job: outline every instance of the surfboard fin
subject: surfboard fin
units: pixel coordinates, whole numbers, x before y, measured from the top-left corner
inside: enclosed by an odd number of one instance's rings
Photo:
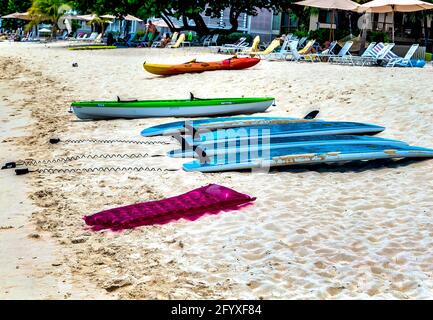
[[[310,120],[315,119],[317,115],[318,115],[320,111],[318,110],[314,110],[310,112],[306,115],[305,115],[303,119]]]
[[[187,142],[185,138],[179,134],[175,134],[177,135],[172,135],[172,137],[176,139],[181,145],[182,152],[188,149],[191,149],[191,145]]]
[[[210,160],[206,153],[201,147],[197,146],[193,146],[193,150],[196,154],[198,157],[201,164],[204,164],[210,162]]]
[[[185,131],[185,136],[192,136],[190,137],[199,139],[200,137],[200,135],[198,131],[194,126],[189,123],[189,121],[185,121],[184,125]]]

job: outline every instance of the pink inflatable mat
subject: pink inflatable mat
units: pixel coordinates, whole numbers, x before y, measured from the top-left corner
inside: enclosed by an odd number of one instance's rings
[[[195,220],[205,214],[216,214],[223,210],[236,210],[248,204],[257,198],[240,193],[232,189],[219,185],[211,184],[204,187],[198,188],[183,194],[166,199],[135,204],[103,211],[84,217],[85,222],[95,231],[106,229],[110,229],[114,231],[133,228],[144,225],[163,224],[182,218],[190,220]]]

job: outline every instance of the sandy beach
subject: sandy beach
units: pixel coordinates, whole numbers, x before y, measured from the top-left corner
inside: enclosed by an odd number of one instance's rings
[[[433,254],[429,249],[433,243],[433,160],[403,162],[385,166],[366,165],[308,170],[288,169],[262,173],[234,172],[202,174],[182,171],[181,166],[185,160],[151,156],[138,159],[84,159],[39,167],[58,168],[84,168],[114,166],[142,166],[179,170],[151,172],[38,173],[16,176],[13,170],[1,170],[0,175],[1,216],[0,222],[0,298],[75,299],[87,298],[124,299],[433,299]],[[373,123],[387,127],[379,136],[402,140],[414,145],[433,148],[433,96],[430,87],[433,71],[431,64],[423,68],[398,68],[354,67],[315,63],[276,62],[262,61],[252,69],[161,77],[144,72],[143,61],[169,63],[183,62],[196,58],[206,61],[219,60],[223,57],[203,48],[165,49],[140,48],[90,51],[68,51],[63,43],[46,44],[0,42],[0,80],[1,162],[29,159],[43,160],[79,155],[114,153],[144,153],[162,155],[178,146],[170,137],[141,138],[139,133],[144,127],[175,120],[171,118],[100,121],[80,121],[68,111],[72,100],[113,100],[117,96],[142,99],[185,98],[192,92],[198,97],[273,96],[277,103],[265,115],[301,117],[313,109],[319,109],[321,119]],[[177,195],[211,183],[217,183],[257,197],[254,204],[240,210],[205,216],[195,221],[181,220],[164,225],[148,226],[121,232],[91,232],[86,226],[82,217],[105,209]],[[119,139],[168,142],[171,144],[73,143],[49,144],[48,139],[56,137],[65,139]]]

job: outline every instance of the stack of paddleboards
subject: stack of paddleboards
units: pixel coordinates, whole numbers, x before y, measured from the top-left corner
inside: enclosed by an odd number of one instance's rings
[[[314,120],[318,112],[314,112],[301,119],[282,117],[239,117],[206,119],[172,122],[144,129],[141,134],[145,136],[168,135],[175,137],[180,143],[181,147],[168,153],[170,157],[196,158],[196,160],[183,164],[184,171],[192,171],[211,172],[298,165],[329,163],[343,163],[351,161],[362,161],[382,159],[419,158],[433,157],[433,149],[411,146],[402,141],[381,138],[372,136],[381,132],[386,128],[380,126],[364,123]]]

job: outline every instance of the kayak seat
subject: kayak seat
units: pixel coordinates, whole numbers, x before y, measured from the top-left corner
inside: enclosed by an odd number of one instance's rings
[[[190,99],[191,101],[198,100],[203,100],[203,99],[195,97],[191,91],[190,93]]]
[[[117,102],[136,102],[139,100],[134,98],[126,99],[121,99],[118,95],[117,98]]]

